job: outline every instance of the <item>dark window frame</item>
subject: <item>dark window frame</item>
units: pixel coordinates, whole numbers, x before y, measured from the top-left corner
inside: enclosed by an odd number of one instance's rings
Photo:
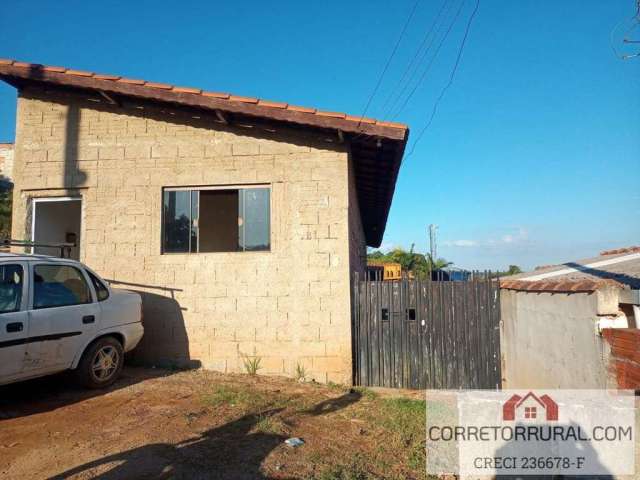
[[[225,253],[270,253],[272,249],[272,184],[253,184],[237,185],[218,185],[179,187],[162,187],[161,192],[161,211],[160,220],[161,226],[160,255],[166,255],[202,254]],[[200,252],[200,246],[199,221],[200,215],[200,208],[199,193],[205,191],[236,191],[240,197],[242,191],[255,189],[263,189],[268,191],[268,210],[266,219],[268,223],[268,247],[263,249],[243,249],[212,252]],[[166,225],[165,218],[165,192],[189,192],[190,222],[188,248],[184,251],[167,251],[165,244]],[[193,215],[194,207],[197,212],[196,217],[198,219],[197,226],[194,226],[194,219]],[[193,241],[194,235],[197,243],[194,248]],[[198,200],[194,206],[194,197],[198,197]],[[197,196],[193,194],[197,192]]]
[[[25,275],[26,270],[24,265],[20,263],[12,263],[8,262],[2,264],[2,267],[13,266],[20,267],[21,271],[21,281],[20,288],[19,297],[16,304],[16,308],[11,310],[1,311],[0,314],[13,313],[19,312],[23,310],[23,303],[25,299],[25,285],[27,278]]]
[[[56,308],[80,305],[87,305],[95,302],[91,290],[89,286],[89,282],[81,269],[73,265],[59,263],[37,263],[32,266],[32,275],[30,275],[30,285],[32,293],[32,310],[40,310],[52,308]],[[35,285],[36,269],[41,266],[50,267],[60,267],[58,268],[67,267],[76,270],[85,283],[89,296],[88,300],[85,302],[71,303],[58,305],[42,306],[36,306],[35,289]]]
[[[97,302],[101,302],[106,300],[110,297],[110,293],[108,288],[104,282],[98,277],[90,271],[88,269],[86,272],[94,288]],[[106,295],[104,298],[100,298],[100,292],[99,287],[102,287],[106,293]]]

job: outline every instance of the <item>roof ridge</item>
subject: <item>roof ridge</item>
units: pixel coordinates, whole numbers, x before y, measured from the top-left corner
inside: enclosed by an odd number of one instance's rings
[[[21,68],[42,70],[47,72],[91,78],[98,80],[124,84],[131,84],[159,90],[172,91],[177,93],[197,95],[207,97],[213,97],[233,102],[253,104],[263,107],[321,116],[337,118],[352,122],[376,125],[382,127],[387,127],[408,130],[407,124],[351,115],[341,112],[326,111],[308,107],[292,105],[287,103],[251,97],[242,96],[226,93],[205,91],[201,89],[174,85],[144,80],[132,79],[115,75],[103,74],[57,66],[51,66],[0,58],[0,65],[6,65]]]

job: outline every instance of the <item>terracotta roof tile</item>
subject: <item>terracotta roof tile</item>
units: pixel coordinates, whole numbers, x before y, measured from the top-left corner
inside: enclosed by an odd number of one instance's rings
[[[144,80],[125,78],[121,78],[117,81],[121,83],[122,83],[138,85],[144,85],[145,83],[145,81]]]
[[[230,101],[235,101],[245,103],[249,103],[254,104],[258,103],[258,99],[253,97],[240,96],[234,95],[230,95],[229,98]]]
[[[42,69],[45,71],[56,72],[60,72],[60,73],[68,71],[66,70],[68,69],[64,67],[54,66],[44,66]]]
[[[297,112],[314,114],[317,110],[314,108],[299,106],[293,105],[289,105],[287,109],[293,111]]]
[[[277,102],[265,100],[260,99],[258,102],[258,105],[266,107],[274,108],[285,109],[287,108],[288,104],[283,102]]]
[[[227,93],[204,91],[203,90],[202,95],[208,97],[212,97],[224,99],[228,99],[231,95]]]
[[[104,74],[94,74],[94,78],[101,80],[108,80],[115,81],[121,79],[121,77],[119,76]]]
[[[193,88],[187,87],[175,87],[174,86],[173,91],[180,93],[184,93],[199,94],[203,91],[200,89]]]
[[[345,118],[347,114],[339,112],[323,111],[317,110],[315,114],[321,116],[331,117],[338,118]]]
[[[166,90],[170,90],[175,87],[172,85],[164,83],[154,82],[146,82],[144,85],[147,87],[161,89]]]
[[[350,115],[346,115],[345,119],[352,121],[369,124],[375,124],[379,123],[374,119],[365,117],[361,117]]]
[[[385,126],[399,128],[406,128],[406,125],[401,123],[395,122],[381,121],[377,121],[376,124],[381,126]]]
[[[570,293],[577,293],[581,292],[590,293],[604,287],[613,287],[622,288],[621,284],[615,281],[608,279],[600,280],[568,280],[556,281],[546,280],[531,281],[521,280],[501,280],[500,285],[501,289],[531,292]]]
[[[271,108],[311,114],[323,117],[342,119],[360,124],[377,125],[383,127],[397,128],[406,130],[408,126],[395,122],[378,121],[370,118],[364,118],[339,112],[325,111],[318,110],[314,108],[292,105],[286,103],[224,93],[203,91],[199,89],[187,87],[174,87],[168,84],[128,78],[124,78],[114,75],[98,74],[87,71],[68,69],[64,67],[48,66],[17,61],[10,59],[0,59],[0,65],[10,65],[14,67],[31,68],[37,67],[45,71],[62,74],[93,78],[97,80],[119,82],[124,84],[137,85],[163,90],[170,90],[177,93],[188,93],[250,104]]]
[[[65,71],[65,73],[69,75],[73,75],[87,77],[91,77],[95,74],[92,72],[85,71],[79,70],[74,70],[70,69]]]
[[[607,250],[600,252],[600,255],[603,256],[619,254],[630,253],[639,253],[640,251],[640,246],[630,246],[632,247],[627,247],[616,249],[611,250]]]
[[[14,61],[13,64],[16,67],[32,68],[35,67],[42,67],[42,65],[25,62]]]

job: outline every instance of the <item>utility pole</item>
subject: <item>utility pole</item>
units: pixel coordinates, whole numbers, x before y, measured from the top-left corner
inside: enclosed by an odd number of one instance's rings
[[[428,229],[429,233],[430,247],[430,253],[431,257],[434,262],[437,260],[437,232],[438,226],[434,224],[430,224]]]

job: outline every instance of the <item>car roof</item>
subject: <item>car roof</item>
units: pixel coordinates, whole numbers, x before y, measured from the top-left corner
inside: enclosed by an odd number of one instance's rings
[[[80,262],[72,259],[63,258],[52,256],[35,254],[13,253],[0,253],[0,263],[11,261],[23,261],[27,262],[40,261],[54,262],[67,263],[72,263],[80,265]]]

